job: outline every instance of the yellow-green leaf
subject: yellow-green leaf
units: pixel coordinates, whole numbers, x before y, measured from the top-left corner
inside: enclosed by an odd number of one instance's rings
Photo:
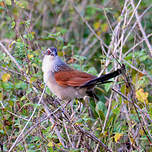
[[[142,88],[136,91],[136,98],[141,102],[148,104],[148,92],[144,92],[143,88]]]
[[[139,132],[142,137],[144,134],[144,133],[143,129],[140,129]]]
[[[3,93],[1,91],[0,96],[0,101],[4,100],[3,99]]]
[[[101,25],[101,28],[102,32],[107,32],[109,27],[108,28],[108,24],[106,23],[105,23]]]
[[[29,54],[27,55],[29,59],[33,58],[34,55],[33,54]]]
[[[130,137],[130,140],[133,145],[135,142],[134,138],[132,137]]]
[[[12,5],[11,0],[5,0],[5,2],[7,5],[11,5],[11,3]]]
[[[55,4],[55,0],[50,0],[51,4],[54,5]]]
[[[116,133],[114,137],[116,143],[117,142],[118,142],[123,135],[122,133]]]
[[[52,141],[50,142],[49,142],[47,146],[49,147],[53,147],[54,145]]]
[[[37,79],[36,77],[31,77],[30,82],[31,83],[35,82]]]
[[[97,34],[99,37],[101,35],[101,31],[98,31]]]
[[[23,0],[21,1],[16,0],[14,1],[18,7],[23,8],[27,8],[28,4],[28,2]]]
[[[10,78],[11,77],[9,73],[4,73],[2,76],[2,80],[3,82],[7,82]]]
[[[101,25],[100,21],[98,21],[93,24],[95,25],[93,25],[95,30],[98,30]]]

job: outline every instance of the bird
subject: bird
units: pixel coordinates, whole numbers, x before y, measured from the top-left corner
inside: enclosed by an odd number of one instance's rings
[[[60,100],[63,100],[70,101],[76,98],[78,99],[81,98],[81,99],[86,97],[87,96],[92,97],[96,99],[99,99],[96,95],[94,90],[95,86],[101,84],[110,82],[108,80],[122,74],[124,67],[125,66],[123,66],[115,71],[107,74],[102,75],[98,77],[94,75],[84,72],[77,70],[72,68],[61,59],[58,55],[57,48],[53,47],[50,47],[45,51],[42,63],[43,78],[44,82],[48,87],[52,93],[56,95]]]

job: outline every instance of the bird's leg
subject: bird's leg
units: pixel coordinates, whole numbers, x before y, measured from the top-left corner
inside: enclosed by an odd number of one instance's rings
[[[70,119],[70,115],[69,115],[67,107],[71,101],[71,99],[67,100],[64,100],[64,104],[60,104],[61,108],[61,109],[63,113],[67,119]]]
[[[66,100],[66,102],[65,104],[65,100],[61,100],[62,99],[57,98],[56,101],[59,106],[60,106],[60,110],[62,111],[62,115],[63,113],[64,115],[67,119],[68,121],[70,119],[70,115],[68,113],[66,109],[67,105],[69,105],[70,101],[71,103],[71,98],[70,100]],[[64,101],[64,105],[63,102],[63,101]]]
[[[98,101],[99,99],[96,94],[94,90],[89,90],[86,92],[88,96],[94,98],[95,101]]]

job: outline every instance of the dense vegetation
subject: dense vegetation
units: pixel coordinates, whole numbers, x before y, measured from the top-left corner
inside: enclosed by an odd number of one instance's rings
[[[0,102],[0,151],[14,151],[39,152],[43,151],[54,152],[62,151],[73,152],[80,151],[84,152],[115,151],[138,151],[142,152],[147,151],[152,151],[152,58],[152,37],[152,16],[152,7],[151,0],[95,0],[4,0],[0,0]],[[113,82],[96,87],[96,91],[99,101],[92,99],[85,101],[74,100],[65,107],[65,103],[59,100],[46,88],[42,78],[43,74],[41,69],[43,53],[49,46],[56,46],[60,57],[72,67],[95,75],[101,75],[117,69],[124,63],[126,67],[126,73],[112,80]]]

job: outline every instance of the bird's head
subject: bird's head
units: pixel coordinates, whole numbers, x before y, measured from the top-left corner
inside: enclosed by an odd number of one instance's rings
[[[46,71],[44,72],[49,71],[57,71],[59,66],[65,64],[60,58],[57,54],[57,49],[55,47],[51,47],[49,48],[45,51],[44,56],[42,63],[42,68],[43,72]]]
[[[56,57],[57,55],[57,49],[55,47],[51,47],[47,49],[45,53],[45,55],[52,57]]]

